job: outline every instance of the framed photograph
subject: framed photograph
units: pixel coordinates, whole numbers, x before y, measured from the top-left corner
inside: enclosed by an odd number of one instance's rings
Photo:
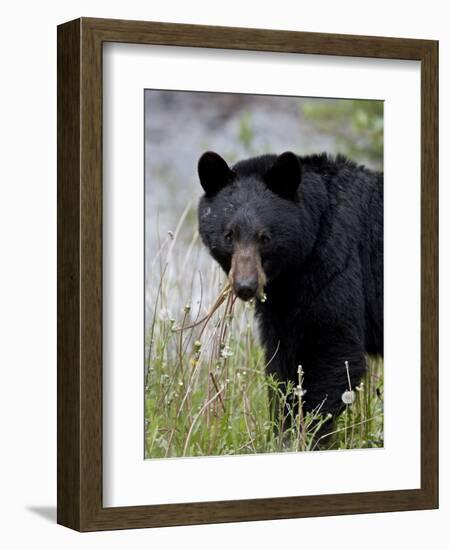
[[[436,41],[82,18],[58,26],[58,523],[77,530],[86,531],[424,509],[438,507],[438,45]]]

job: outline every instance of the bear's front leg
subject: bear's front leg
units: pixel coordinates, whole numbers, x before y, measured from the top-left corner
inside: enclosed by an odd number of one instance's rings
[[[314,439],[318,447],[327,445],[329,441],[328,437],[335,428],[335,421],[346,405],[342,397],[351,398],[346,392],[353,391],[360,382],[366,371],[366,357],[362,346],[354,346],[354,342],[345,344],[341,339],[337,344],[321,346],[305,354],[303,362],[303,387],[306,392],[303,399],[303,409],[305,413],[319,414],[324,417],[330,416],[317,432]]]

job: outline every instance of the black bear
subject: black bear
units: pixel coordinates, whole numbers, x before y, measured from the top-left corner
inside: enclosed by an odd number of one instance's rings
[[[340,155],[333,157],[327,154],[299,156],[291,152],[275,155],[269,154],[243,160],[230,167],[222,157],[213,152],[205,152],[198,161],[199,179],[205,193],[200,200],[198,211],[200,236],[213,257],[227,273],[235,294],[244,301],[256,298],[256,313],[269,370],[281,383],[298,382],[298,366],[302,365],[304,394],[303,405],[305,412],[318,409],[334,419],[343,408],[342,395],[348,388],[347,360],[352,386],[359,383],[366,369],[366,354],[383,355],[383,173],[373,171],[355,163]]]

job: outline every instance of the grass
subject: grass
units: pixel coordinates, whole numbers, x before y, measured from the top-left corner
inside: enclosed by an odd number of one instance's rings
[[[280,437],[269,409],[268,389],[279,395],[281,422],[284,409],[290,397],[300,402],[303,398],[301,369],[298,369],[298,380],[283,392],[272,378],[265,375],[265,368],[268,361],[257,339],[254,320],[254,306],[236,300],[218,267],[208,256],[200,244],[196,233],[188,240],[183,239],[183,226],[193,210],[188,204],[175,231],[159,242],[159,249],[151,264],[147,266],[147,303],[145,381],[145,457],[150,458],[247,454],[288,451],[310,451],[316,447],[315,433],[325,420],[319,409],[305,416],[300,414],[293,418],[290,428]],[[383,360],[368,358],[368,375],[359,387],[351,388],[349,367],[348,395],[352,403],[346,406],[337,423],[330,447],[336,449],[383,447]]]

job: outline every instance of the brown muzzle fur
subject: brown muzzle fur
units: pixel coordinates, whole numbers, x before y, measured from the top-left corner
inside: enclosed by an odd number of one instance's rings
[[[266,276],[263,270],[260,256],[255,245],[251,244],[238,244],[235,248],[232,258],[231,271],[230,269],[229,278],[235,294],[240,298],[245,301],[263,294],[264,289],[266,282]]]

